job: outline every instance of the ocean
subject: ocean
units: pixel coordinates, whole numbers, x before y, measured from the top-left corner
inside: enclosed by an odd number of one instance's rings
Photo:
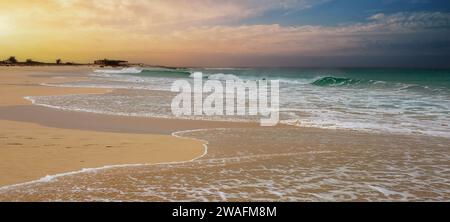
[[[176,117],[172,115],[170,105],[175,94],[169,91],[173,82],[181,79],[192,81],[192,72],[203,72],[204,78],[224,81],[230,79],[255,80],[280,80],[280,123],[304,127],[311,127],[331,129],[345,129],[368,132],[434,136],[450,138],[450,69],[371,69],[367,68],[337,69],[275,68],[201,68],[179,69],[149,68],[125,68],[123,69],[101,69],[91,72],[89,80],[56,85],[66,87],[89,87],[122,89],[103,95],[78,95],[29,97],[35,104],[67,110],[83,111],[116,115],[156,117],[161,118],[177,118],[200,119],[223,121],[255,121],[259,119],[249,116],[240,117],[220,116],[190,116]]]
[[[280,80],[280,95],[281,123],[291,125],[287,127],[262,127],[194,130],[174,132],[173,136],[189,138],[205,141],[205,155],[189,162],[150,165],[142,164],[111,166],[52,175],[28,183],[0,188],[0,200],[69,201],[450,201],[450,173],[449,169],[450,149],[450,70],[438,69],[321,69],[287,68],[199,68],[174,70],[157,68],[127,68],[110,70],[100,69],[85,74],[87,78],[80,81],[46,85],[62,87],[88,87],[117,89],[105,94],[42,96],[26,97],[35,104],[58,109],[116,115],[170,118],[190,118],[223,121],[259,121],[254,118],[228,116],[194,116],[176,117],[171,114],[170,103],[175,94],[169,91],[174,80],[194,81],[191,76],[193,72],[202,72],[205,79]]]

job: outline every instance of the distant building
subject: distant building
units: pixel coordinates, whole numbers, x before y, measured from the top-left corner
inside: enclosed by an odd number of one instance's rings
[[[105,59],[103,60],[98,60],[94,61],[95,66],[96,65],[107,66],[126,66],[128,65],[128,61],[118,60],[113,60]]]

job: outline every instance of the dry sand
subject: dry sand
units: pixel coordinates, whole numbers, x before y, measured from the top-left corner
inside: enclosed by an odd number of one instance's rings
[[[204,147],[201,141],[178,138],[167,135],[139,134],[126,133],[102,132],[91,130],[70,129],[71,127],[58,127],[43,126],[45,122],[50,122],[54,117],[50,114],[30,112],[26,115],[42,121],[37,123],[25,120],[15,121],[5,120],[5,118],[0,119],[0,186],[16,184],[38,179],[49,175],[80,170],[84,168],[93,168],[111,165],[157,163],[180,161],[188,161],[200,156],[204,153]],[[103,93],[109,91],[105,89],[62,88],[41,86],[40,83],[48,83],[70,81],[84,78],[78,74],[91,71],[93,67],[0,67],[0,108],[7,109],[13,106],[21,106],[22,110],[33,107],[28,100],[23,99],[24,96],[53,95],[89,93]],[[61,113],[65,113],[67,118],[71,117],[71,112],[55,111]],[[67,73],[62,77],[55,77],[56,73]],[[95,118],[88,120],[95,126]],[[71,122],[78,122],[75,116]]]

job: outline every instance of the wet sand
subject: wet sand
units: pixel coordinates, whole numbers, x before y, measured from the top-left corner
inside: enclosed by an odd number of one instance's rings
[[[45,126],[68,129],[91,130],[105,132],[127,133],[150,134],[159,134],[170,135],[174,132],[181,131],[200,129],[227,128],[259,127],[257,123],[224,122],[212,121],[163,119],[142,117],[132,117],[98,114],[83,112],[65,111],[39,106],[25,105],[23,106],[16,106],[0,107],[0,119],[14,121],[34,123]]]
[[[154,163],[188,161],[200,156],[204,153],[203,143],[199,141],[171,137],[166,135],[111,133],[53,128],[30,123],[24,123],[0,120],[0,186],[22,183],[39,179],[45,176],[80,170],[84,168],[95,168],[112,165],[133,164],[149,164]]]
[[[68,176],[54,177],[47,181],[34,183],[8,189],[0,189],[0,199],[16,201],[446,201],[450,200],[450,185],[448,139],[437,138],[374,134],[336,130],[327,130],[308,128],[247,128],[245,129],[218,129],[186,132],[178,135],[209,141],[207,155],[193,162],[151,166],[140,166],[91,171]]]
[[[1,91],[7,94],[0,102],[0,186],[30,181],[49,175],[108,165],[140,163],[168,163],[163,165],[140,166],[88,171],[67,176],[49,177],[44,181],[0,188],[0,200],[5,201],[446,201],[450,200],[450,158],[449,139],[427,136],[380,134],[366,133],[347,130],[331,130],[282,126],[267,128],[258,127],[254,124],[112,116],[99,114],[63,111],[31,105],[23,96],[42,95],[56,95],[70,93],[104,93],[109,91],[104,89],[59,88],[39,86],[38,82],[71,81],[84,78],[79,73],[93,68],[81,68],[77,70],[67,69],[68,74],[62,78],[55,74],[63,70],[32,71],[18,70],[13,78],[1,70]],[[204,130],[177,133],[177,137],[169,136],[172,132],[205,128]],[[208,140],[208,154],[204,155],[204,142]],[[169,164],[174,161],[183,163]]]
[[[108,117],[99,122],[95,117],[84,119],[72,113],[47,109],[43,110],[30,105],[30,101],[23,99],[24,96],[76,94],[85,93],[104,93],[110,90],[102,89],[63,88],[41,86],[40,83],[52,83],[79,80],[84,78],[79,74],[91,72],[93,67],[0,67],[0,92],[2,96],[0,100],[0,109],[4,110],[0,122],[0,186],[22,183],[41,178],[50,175],[90,168],[112,165],[158,163],[166,162],[189,161],[205,153],[204,143],[196,140],[177,138],[167,135],[155,135],[151,133],[168,134],[173,128],[168,127],[159,131],[148,122],[140,125],[150,125],[149,129],[138,131],[142,134],[134,134],[130,127],[137,122],[125,124],[126,120],[119,120],[114,123],[117,128],[111,127],[111,130],[106,130],[110,125],[104,125],[113,118]],[[76,123],[83,123],[88,125],[80,125]],[[100,128],[105,130],[96,130]]]

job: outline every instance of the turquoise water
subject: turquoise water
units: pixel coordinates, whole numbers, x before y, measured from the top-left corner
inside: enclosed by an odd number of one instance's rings
[[[89,81],[66,84],[66,86],[85,87],[98,87],[136,90],[132,93],[123,93],[119,92],[103,95],[96,95],[44,97],[33,98],[37,104],[46,105],[59,108],[92,112],[124,115],[175,118],[171,113],[170,104],[174,94],[169,92],[172,84],[175,80],[182,79],[192,81],[191,74],[195,72],[202,72],[205,79],[218,80],[238,79],[247,80],[280,80],[280,115],[282,123],[305,127],[314,127],[336,129],[346,129],[386,133],[415,134],[450,137],[450,69],[316,69],[294,68],[195,68],[189,69],[133,68],[119,70],[94,70]],[[222,117],[217,117],[213,120],[230,121],[238,120]],[[145,90],[156,90],[160,93],[151,93]],[[251,117],[248,121],[254,121]]]
[[[336,69],[278,68],[198,68],[170,69],[150,68],[146,69],[132,68],[117,71],[116,74],[129,75],[144,77],[163,78],[188,78],[192,72],[201,72],[206,76],[220,75],[225,79],[228,77],[236,76],[245,80],[261,80],[261,79],[298,82],[306,81],[306,83],[315,83],[307,80],[314,80],[318,81],[315,85],[324,86],[338,86],[342,84],[319,84],[318,80],[324,79],[342,81],[346,82],[341,85],[359,85],[380,84],[385,83],[394,85],[414,85],[419,87],[439,89],[443,88],[450,89],[450,69],[386,69],[376,68],[370,69],[366,68],[341,69]],[[97,73],[115,74],[107,70],[102,70]]]
[[[343,85],[357,85],[380,84],[384,83],[394,85],[414,85],[428,88],[428,87],[436,89],[443,88],[450,89],[450,69],[363,69],[316,69],[294,68],[254,68],[252,69],[197,69],[205,73],[220,73],[237,75],[237,76],[250,79],[276,79],[288,81],[301,81],[313,79],[330,78],[328,79],[346,80],[348,84]]]
[[[373,80],[408,83],[429,83],[433,84],[437,83],[442,86],[450,87],[450,69],[413,69],[409,68],[405,69],[395,68],[390,69],[376,68],[369,69],[369,68],[326,69],[314,68],[204,68],[168,69],[145,69],[136,73],[135,69],[131,68],[129,73],[123,73],[143,76],[178,77],[189,76],[192,71],[198,71],[207,74],[215,74],[219,73],[226,74],[231,74],[244,77],[251,79],[259,79],[263,78],[274,79],[304,79],[313,78],[319,76],[329,76],[349,78],[364,80]]]

